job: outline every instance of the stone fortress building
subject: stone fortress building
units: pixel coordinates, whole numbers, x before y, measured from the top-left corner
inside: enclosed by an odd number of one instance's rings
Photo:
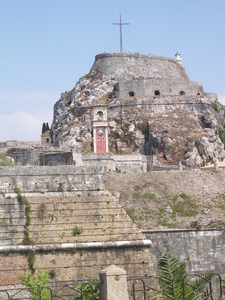
[[[63,93],[60,100],[54,105],[54,115],[51,134],[53,144],[64,149],[68,148],[77,153],[93,153],[93,107],[101,106],[107,109],[108,139],[108,151],[115,154],[139,154],[148,155],[153,154],[156,164],[176,164],[180,161],[187,166],[199,166],[205,164],[206,160],[214,162],[216,158],[222,161],[225,157],[224,147],[218,136],[218,129],[224,127],[224,108],[218,102],[216,94],[205,93],[201,84],[189,80],[187,73],[181,63],[181,58],[177,52],[175,59],[149,55],[144,55],[136,53],[105,53],[96,55],[95,61],[89,73],[81,78],[71,91]],[[213,109],[213,105],[220,105],[219,113]]]

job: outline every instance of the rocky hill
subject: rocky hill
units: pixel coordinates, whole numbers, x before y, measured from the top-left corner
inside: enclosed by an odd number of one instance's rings
[[[108,112],[109,140],[109,152],[121,154],[140,153],[148,155],[152,152],[161,164],[174,164],[180,160],[187,166],[199,166],[216,159],[223,160],[225,156],[224,146],[219,137],[219,129],[223,134],[225,109],[218,101],[216,94],[205,93],[201,84],[190,81],[183,67],[175,60],[157,56],[122,53],[116,53],[96,55],[95,61],[89,73],[81,78],[70,92],[62,93],[60,100],[54,105],[54,116],[51,130],[52,144],[72,149],[80,153],[93,153],[92,130],[93,106],[100,105],[107,106]]]

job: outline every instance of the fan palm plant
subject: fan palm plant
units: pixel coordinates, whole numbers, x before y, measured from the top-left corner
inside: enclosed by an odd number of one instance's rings
[[[208,292],[207,287],[213,275],[212,273],[208,273],[204,275],[198,276],[194,282],[188,275],[186,269],[186,264],[180,261],[180,259],[173,255],[169,253],[165,253],[158,261],[158,272],[163,298],[169,300],[169,299],[178,300],[184,299],[187,300],[207,299],[211,299],[210,295]]]

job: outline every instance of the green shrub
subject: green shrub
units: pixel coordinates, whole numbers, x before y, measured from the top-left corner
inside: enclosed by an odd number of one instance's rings
[[[137,201],[140,197],[140,193],[138,192],[136,192],[132,194],[133,199],[137,199]]]
[[[127,213],[130,218],[133,222],[136,220],[136,217],[134,213],[134,210],[135,209],[131,208],[127,210]]]
[[[217,102],[215,102],[211,104],[213,109],[217,112],[219,112],[219,110]]]
[[[181,193],[180,196],[181,198],[185,199],[189,199],[189,196],[185,193]]]
[[[206,163],[210,163],[210,158],[208,156],[206,159]]]
[[[12,163],[12,159],[11,159],[8,157],[7,157],[5,153],[0,153],[0,166],[14,166],[13,161]]]
[[[81,291],[82,289],[83,299],[86,300],[93,300],[91,299],[98,300],[99,298],[99,284],[98,279],[92,279],[94,280],[89,280],[89,283],[87,283],[80,285],[73,286],[73,289],[77,291],[78,292],[76,296],[72,299],[75,300],[80,300],[81,298]],[[93,290],[93,299],[92,296],[92,288]]]
[[[139,124],[138,125],[138,129],[142,131],[142,134],[147,134],[149,130],[148,127],[147,123],[146,125],[142,123],[141,123]]]
[[[156,198],[155,194],[153,193],[146,193],[140,196],[143,198],[147,198],[153,200]]]
[[[223,129],[221,127],[219,130],[219,137],[222,142],[224,145],[224,150],[225,148],[225,133]]]
[[[77,226],[73,228],[73,236],[76,236],[81,234],[83,230],[79,228]]]
[[[29,274],[27,276],[22,274],[19,275],[20,280],[23,281],[30,292],[31,299],[36,300],[42,299],[43,300],[49,300],[50,298],[50,292],[49,290],[45,288],[49,278],[49,275],[47,271],[43,274],[42,273],[40,269],[38,269],[38,272],[33,278],[30,271]]]

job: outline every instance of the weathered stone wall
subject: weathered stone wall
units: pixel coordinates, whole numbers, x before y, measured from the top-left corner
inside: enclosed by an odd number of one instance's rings
[[[0,184],[1,190],[5,193],[13,193],[16,185],[20,188],[22,192],[30,193],[37,192],[41,193],[46,192],[53,192],[93,190],[97,190],[101,189],[101,168],[96,168],[69,166],[47,167],[48,166],[38,167],[0,167]]]
[[[180,92],[184,92],[187,96],[196,95],[203,95],[204,93],[202,85],[196,82],[180,80],[172,80],[150,79],[137,79],[135,80],[120,80],[118,83],[118,92],[116,92],[116,97],[124,98],[129,97],[129,92],[133,92],[135,97],[146,96],[154,96],[154,93],[156,90],[160,92],[160,95],[165,95],[169,96],[180,95]]]
[[[176,63],[175,60],[164,57],[157,56],[151,55],[146,55],[135,53],[104,53],[102,54],[96,55],[94,63],[92,67],[91,72],[96,71],[94,72],[101,73],[107,78],[115,76],[120,77],[127,76],[130,78],[140,77],[145,78],[169,79],[180,80],[189,80],[184,68],[184,67]]]
[[[39,165],[39,153],[36,149],[24,148],[12,148],[7,151],[7,154],[14,159],[14,164],[20,166]]]
[[[39,158],[39,165],[42,166],[52,166],[65,165],[74,164],[75,162],[73,159],[73,155],[71,151],[69,152],[61,152],[61,151],[59,152],[51,153],[41,152]]]
[[[76,166],[38,167],[0,167],[0,276],[1,280],[0,285],[19,284],[19,273],[28,273],[29,269],[36,269],[40,268],[44,271],[54,270],[53,284],[74,280],[87,279],[91,277],[97,277],[100,270],[112,264],[117,265],[125,269],[129,275],[149,275],[154,273],[149,251],[150,243],[139,231],[137,227],[131,220],[115,198],[103,187],[101,175],[103,170],[99,167],[80,167]],[[21,190],[22,200],[14,191],[16,185]]]
[[[149,263],[149,248],[141,248],[137,246],[130,248],[125,247],[119,248],[108,248],[104,247],[99,249],[75,249],[60,251],[35,252],[35,268],[41,268],[44,272],[54,269],[56,272],[56,276],[51,281],[52,285],[63,283],[65,284],[70,281],[87,280],[91,278],[97,278],[100,271],[106,267],[113,264],[118,266],[126,270],[129,276],[141,275],[145,276],[149,276],[154,274],[152,263]],[[4,285],[17,284],[21,283],[19,279],[19,274],[24,274],[24,270],[27,273],[28,266],[26,257],[24,254],[14,253],[11,252],[4,255],[0,254],[0,276],[1,280],[0,285]]]
[[[115,155],[111,153],[107,153],[103,154],[94,154],[82,155],[82,165],[89,166],[100,166],[104,168],[104,170],[107,166],[107,169],[112,171],[119,170],[122,172],[141,172],[142,170],[142,166],[145,162],[148,166],[148,170],[150,170],[150,165],[151,157],[149,156],[145,156],[140,154],[128,155]]]
[[[169,252],[178,257],[187,264],[188,272],[191,273],[198,273],[205,272],[210,270],[219,273],[224,273],[225,267],[224,253],[225,251],[225,237],[224,230],[214,229],[210,230],[174,230],[152,231],[143,231],[143,232],[148,240],[149,238],[152,242],[152,246],[150,249],[151,256],[154,262],[155,267],[156,266],[157,261],[163,253]]]
[[[76,152],[70,151],[64,152],[60,151],[56,152],[41,152],[38,150],[30,150],[22,149],[8,153],[15,161],[15,165],[30,166],[57,166],[70,165],[74,164],[77,166],[85,166],[102,167],[104,172],[106,169],[114,171],[119,168],[123,172],[141,172],[143,163],[144,164],[145,162],[148,166],[148,170],[150,170],[151,157],[139,154],[127,155],[116,155],[112,153],[93,154],[77,154]],[[155,157],[152,158],[155,160]]]
[[[74,164],[73,157],[73,155],[71,151],[67,151],[51,150],[52,149],[46,150],[37,148],[13,148],[8,150],[7,151],[7,155],[8,155],[14,159],[14,161],[15,165],[20,166],[50,166],[65,165]]]

